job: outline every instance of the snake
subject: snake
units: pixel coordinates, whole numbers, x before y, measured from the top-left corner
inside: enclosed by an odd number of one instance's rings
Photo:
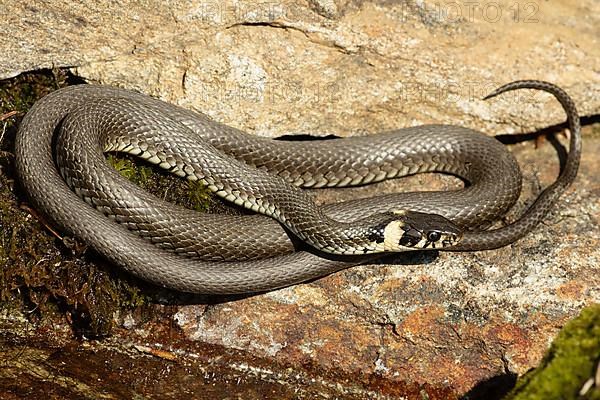
[[[549,82],[522,79],[502,86],[483,99],[518,89],[536,89],[552,94],[564,108],[570,133],[568,156],[560,174],[513,223],[493,229],[485,229],[513,206],[521,194],[522,175],[514,157],[499,140],[467,127],[437,124],[408,127],[371,135],[304,142],[276,140],[252,135],[214,120],[208,116],[131,90],[84,83],[59,89],[38,100],[21,121],[15,140],[16,173],[30,203],[53,225],[88,244],[97,253],[141,279],[178,291],[207,294],[257,293],[272,290],[318,278],[355,265],[371,262],[384,255],[413,250],[472,251],[495,249],[514,243],[538,225],[577,175],[581,152],[580,120],[574,102],[564,90]],[[164,201],[128,181],[106,163],[105,152],[122,152],[132,154],[186,179],[203,183],[220,197],[252,212],[248,216],[199,213]],[[318,206],[308,188],[360,186],[422,172],[437,172],[454,175],[467,182],[457,190],[396,193]]]

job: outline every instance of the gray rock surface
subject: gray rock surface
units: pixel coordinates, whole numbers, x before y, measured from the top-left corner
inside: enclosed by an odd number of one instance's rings
[[[291,133],[357,135],[430,122],[459,124],[481,129],[490,134],[530,131],[565,121],[561,108],[548,95],[523,93],[487,102],[478,99],[498,85],[515,79],[534,78],[556,82],[575,98],[582,115],[600,115],[600,5],[596,0],[541,2],[499,2],[465,5],[454,2],[318,1],[281,3],[168,1],[103,1],[21,2],[3,0],[0,7],[0,79],[33,69],[67,66],[89,81],[132,88],[206,113],[220,121],[259,135],[272,136]],[[172,316],[153,324],[176,327],[183,340],[223,346],[286,365],[307,366],[358,378],[353,384],[368,386],[376,378],[393,385],[431,385],[459,395],[481,381],[509,371],[521,374],[536,364],[558,328],[584,305],[600,301],[599,160],[598,129],[587,128],[580,177],[540,228],[516,244],[496,251],[411,258],[409,265],[357,267],[310,283],[224,304],[179,306]],[[529,143],[512,147],[526,174],[524,202],[555,178],[558,168],[555,150],[547,143],[536,149]],[[124,328],[116,333],[141,344],[151,334],[147,325],[134,316],[118,316]],[[420,175],[400,184],[385,184],[383,188],[452,187],[453,180]],[[171,345],[157,338],[161,350]],[[367,196],[371,189],[351,193]],[[381,393],[399,393],[387,387]]]
[[[99,1],[21,2],[4,0],[0,13],[0,54],[0,79],[33,69],[69,66],[88,80],[137,89],[206,112],[219,120],[262,135],[275,135],[289,132],[355,134],[429,122],[461,123],[493,132],[538,127],[563,121],[562,113],[547,96],[533,95],[489,103],[478,100],[493,88],[510,80],[531,77],[555,82],[569,91],[577,100],[583,115],[596,113],[600,107],[600,32],[597,1],[593,0],[578,2],[519,2],[505,1],[459,6],[457,2],[310,2],[124,1],[109,3]]]

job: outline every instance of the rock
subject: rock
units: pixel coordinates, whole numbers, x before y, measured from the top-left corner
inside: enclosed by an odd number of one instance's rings
[[[597,114],[600,104],[598,2],[588,0],[572,5],[562,2],[550,4],[501,2],[457,7],[458,3],[412,2],[401,3],[375,2],[338,3],[331,1],[312,1],[308,3],[282,3],[162,1],[125,2],[118,5],[91,1],[67,1],[51,5],[15,1],[0,10],[2,42],[1,46],[0,79],[33,69],[68,66],[88,80],[137,89],[206,112],[219,120],[262,135],[272,136],[290,132],[349,135],[429,122],[460,123],[492,132],[516,131],[561,122],[564,114],[549,96],[522,93],[487,103],[479,99],[500,84],[519,78],[537,78],[560,84],[577,100],[582,115]],[[333,20],[313,10],[324,10]]]
[[[550,96],[525,91],[485,102],[479,99],[500,84],[516,79],[533,78],[555,82],[568,91],[576,101],[581,114],[593,117],[600,113],[600,6],[597,1],[538,3],[493,2],[486,5],[459,6],[456,2],[315,1],[292,3],[157,1],[108,3],[70,0],[56,3],[13,2],[1,8],[0,79],[29,70],[67,66],[86,80],[136,89],[206,113],[220,121],[259,135],[272,136],[292,133],[358,135],[425,123],[452,123],[477,128],[490,134],[524,132],[564,122],[564,113]],[[257,367],[254,357],[289,367],[295,372],[307,370],[307,379],[328,375],[326,387],[359,388],[366,398],[376,391],[382,396],[429,394],[430,398],[456,398],[480,382],[513,373],[521,374],[537,364],[558,328],[587,304],[600,301],[599,163],[600,145],[596,129],[587,128],[581,170],[577,181],[538,229],[516,244],[496,251],[401,258],[402,265],[361,266],[306,284],[226,303],[177,306],[171,315],[158,316],[151,325],[129,316],[113,336],[141,343],[150,336],[163,348],[177,349],[199,343],[246,354],[248,367]],[[512,147],[526,174],[524,198],[512,216],[523,210],[523,202],[539,191],[538,179],[546,186],[557,174],[556,152],[547,143],[536,150],[529,144]],[[452,187],[452,180],[419,176],[399,185],[408,189],[429,185]],[[177,329],[178,343],[169,343],[169,335],[151,336],[156,327]],[[365,196],[374,189],[352,191]],[[302,380],[288,380],[298,386]]]
[[[543,363],[536,369],[530,371],[521,378],[506,400],[516,400],[536,398],[574,398],[576,393],[582,398],[597,398],[600,393],[600,364],[596,356],[600,353],[600,304],[583,309],[580,315],[566,324],[554,340],[544,359]]]

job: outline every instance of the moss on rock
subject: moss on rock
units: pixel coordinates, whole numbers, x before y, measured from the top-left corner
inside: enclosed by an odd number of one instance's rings
[[[600,382],[595,382],[586,393],[580,396],[579,391],[589,379],[594,379],[600,359],[600,303],[584,308],[578,317],[568,322],[555,339],[539,367],[529,372],[519,379],[514,389],[505,399],[510,400],[584,399],[595,400],[600,399]]]
[[[75,332],[90,337],[107,335],[111,331],[115,313],[123,308],[139,307],[153,301],[156,296],[165,296],[164,290],[148,285],[109,265],[84,245],[68,237],[60,237],[46,221],[33,210],[27,207],[26,199],[15,181],[13,146],[18,124],[30,107],[43,95],[78,80],[63,70],[49,70],[38,73],[25,74],[0,82],[0,117],[4,116],[0,122],[0,297],[4,307],[14,307],[34,311],[27,314],[33,322],[59,315],[66,315]],[[143,163],[138,164],[127,158],[111,156],[109,160],[123,175],[161,198],[176,200],[182,205],[198,210],[208,210],[212,197],[203,186],[176,179]]]

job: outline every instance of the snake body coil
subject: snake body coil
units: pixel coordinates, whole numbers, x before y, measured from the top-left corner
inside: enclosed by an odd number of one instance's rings
[[[61,89],[38,101],[22,121],[16,140],[17,173],[33,204],[63,230],[81,239],[110,260],[145,280],[178,290],[202,293],[242,293],[268,290],[316,278],[372,258],[343,258],[325,253],[361,254],[415,247],[459,251],[489,249],[510,244],[533,229],[576,175],[581,151],[578,114],[572,101],[562,89],[541,81],[519,81],[501,87],[489,96],[524,87],[549,91],[560,101],[568,116],[571,139],[568,160],[557,181],[545,190],[523,216],[507,227],[488,231],[476,231],[480,226],[492,221],[512,206],[520,194],[521,176],[515,160],[498,141],[470,129],[445,125],[431,125],[408,128],[373,136],[305,143],[277,141],[252,136],[216,122],[203,115],[137,93],[109,87],[81,85]],[[221,197],[273,218],[260,215],[240,216],[198,214],[162,201],[136,187],[106,165],[104,151],[130,152],[188,179],[201,180]],[[404,193],[319,207],[299,187],[333,187],[364,184],[404,175],[432,171],[454,174],[469,182],[468,186],[458,191]],[[286,230],[312,245],[317,251],[298,251]]]

